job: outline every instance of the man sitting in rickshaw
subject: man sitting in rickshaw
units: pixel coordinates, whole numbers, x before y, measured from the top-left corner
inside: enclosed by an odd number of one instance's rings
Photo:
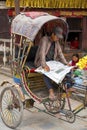
[[[50,36],[47,36],[47,35],[43,37],[42,38],[40,41],[40,43],[36,54],[35,61],[35,63],[34,61],[36,67],[42,66],[42,68],[46,71],[50,71],[50,69],[48,65],[47,66],[46,62],[52,60],[59,61],[66,65],[68,64],[68,63],[65,58],[62,52],[62,50],[60,46],[59,39],[63,39],[63,32],[62,28],[57,26],[58,27],[54,27]],[[55,96],[51,80],[47,77],[44,75],[44,80],[49,91],[49,98],[51,99],[55,99]]]

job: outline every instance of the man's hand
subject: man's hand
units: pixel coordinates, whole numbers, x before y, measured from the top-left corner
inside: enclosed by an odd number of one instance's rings
[[[43,69],[46,71],[50,71],[50,69],[48,65],[46,63],[46,65]]]
[[[71,66],[68,62],[67,65],[67,66]]]

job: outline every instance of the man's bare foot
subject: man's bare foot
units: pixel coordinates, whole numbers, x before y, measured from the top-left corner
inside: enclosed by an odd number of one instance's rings
[[[49,89],[49,99],[51,100],[55,100],[56,97],[54,93],[53,89]]]
[[[78,93],[75,88],[70,88],[69,87],[68,92],[71,92]]]

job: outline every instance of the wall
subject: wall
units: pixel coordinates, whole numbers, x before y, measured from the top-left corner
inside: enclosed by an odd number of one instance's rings
[[[84,17],[83,20],[83,27],[82,40],[82,50],[83,50],[87,51],[87,17]]]
[[[10,25],[7,13],[7,9],[0,9],[0,38],[10,38]]]

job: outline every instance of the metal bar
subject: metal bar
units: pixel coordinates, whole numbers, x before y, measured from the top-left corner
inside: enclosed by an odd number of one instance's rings
[[[33,43],[31,42],[27,43],[30,44],[28,47],[26,54],[26,55],[23,62],[22,67],[23,68],[26,61],[28,55],[31,47]]]
[[[19,0],[14,0],[15,10],[16,15],[18,15],[20,12],[20,7]]]

